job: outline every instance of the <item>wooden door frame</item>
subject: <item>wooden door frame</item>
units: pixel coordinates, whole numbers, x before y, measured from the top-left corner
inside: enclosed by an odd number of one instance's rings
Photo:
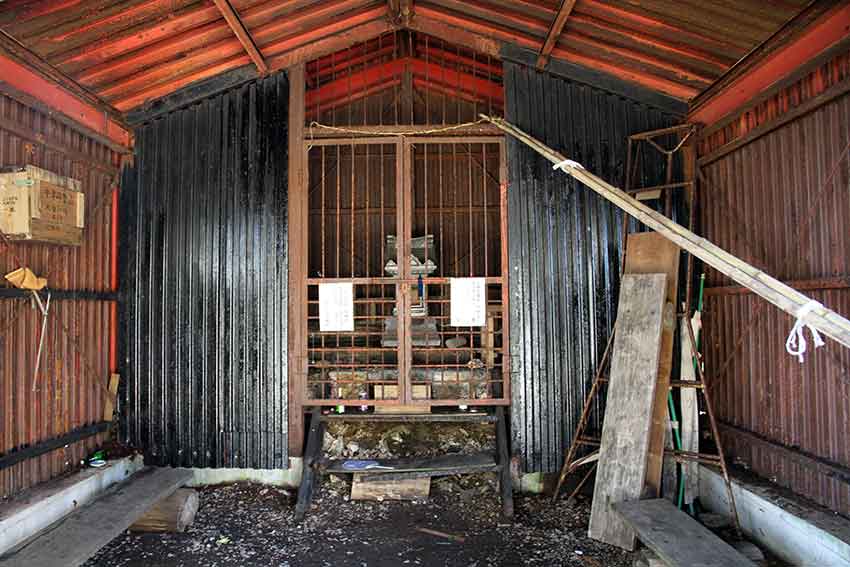
[[[304,424],[304,409],[307,404],[326,405],[306,398],[307,367],[308,361],[307,337],[309,204],[307,200],[309,151],[314,146],[395,144],[399,153],[396,161],[397,209],[397,234],[410,233],[413,212],[409,202],[412,191],[412,171],[411,146],[418,143],[450,144],[465,143],[498,144],[499,152],[501,259],[503,363],[503,394],[501,398],[469,400],[468,405],[492,406],[509,405],[511,399],[510,362],[508,233],[507,220],[507,156],[504,136],[372,136],[341,138],[306,139],[304,135],[304,116],[303,97],[294,92],[290,98],[289,165],[289,299],[288,303],[289,383],[289,444],[291,456],[301,455],[303,448]],[[401,388],[398,404],[457,405],[450,400],[413,400],[410,373],[412,340],[406,324],[407,317],[399,317],[399,377]],[[410,268],[407,262],[399,262],[399,281],[397,285],[397,302],[401,313],[408,313],[410,302]],[[407,258],[410,253],[410,241],[406,238],[399,238],[399,258]],[[290,82],[303,85],[295,75]],[[295,99],[300,103],[292,106]]]

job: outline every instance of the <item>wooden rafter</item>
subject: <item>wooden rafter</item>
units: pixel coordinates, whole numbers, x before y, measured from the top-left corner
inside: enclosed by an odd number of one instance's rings
[[[413,4],[412,0],[387,0],[388,14],[389,19],[392,24],[399,27],[405,27],[409,25],[413,16]]]
[[[257,67],[260,73],[264,74],[268,72],[269,68],[249,32],[228,0],[213,0],[229,26],[240,42],[251,59]]]
[[[567,21],[575,6],[577,0],[562,0],[559,10],[549,30],[543,45],[540,50],[537,62],[538,67],[544,67],[548,61],[549,57],[557,42]]]
[[[119,122],[123,122],[122,115],[96,94],[89,90],[78,82],[52,65],[4,30],[0,30],[0,55],[6,54],[19,61],[29,68],[50,81],[54,82],[64,89],[90,104]]]

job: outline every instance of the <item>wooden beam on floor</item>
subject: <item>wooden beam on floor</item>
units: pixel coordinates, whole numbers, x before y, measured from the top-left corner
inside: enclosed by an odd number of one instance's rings
[[[20,567],[37,565],[41,567],[67,567],[81,565],[142,516],[156,503],[176,490],[192,478],[193,474],[189,469],[162,468],[152,468],[138,473],[112,491],[63,520],[57,527],[32,540],[27,546],[0,562],[3,567]]]
[[[636,531],[641,541],[661,558],[665,565],[672,567],[690,567],[694,566],[707,567],[755,567],[755,564],[688,515],[674,507],[669,501],[662,499],[652,499],[618,503],[613,506],[616,513]]]
[[[213,0],[229,26],[261,74],[268,74],[269,68],[264,58],[249,32],[237,13],[228,0]]]
[[[540,68],[544,68],[557,42],[560,37],[564,27],[576,4],[577,0],[562,0],[559,10],[547,34],[547,36],[539,53],[536,65]]]

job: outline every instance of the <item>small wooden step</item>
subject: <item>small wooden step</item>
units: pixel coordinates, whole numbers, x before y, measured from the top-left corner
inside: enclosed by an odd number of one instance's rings
[[[641,541],[671,567],[755,567],[755,563],[745,557],[702,525],[664,499],[651,499],[616,503],[611,506],[635,531]]]
[[[161,499],[171,494],[192,477],[192,472],[184,469],[160,468],[150,468],[131,476],[128,480],[87,506],[68,516],[54,528],[49,530],[15,553],[0,561],[1,567],[64,567],[81,565],[108,543],[146,513],[148,509]]]
[[[500,469],[492,454],[484,453],[477,453],[465,455],[446,455],[430,458],[402,459],[392,459],[374,460],[378,467],[361,470],[356,470],[343,466],[348,460],[340,459],[323,461],[324,472],[339,474],[354,473],[361,475],[363,480],[367,481],[378,477],[385,480],[398,480],[416,478],[432,477],[483,472],[494,472]]]

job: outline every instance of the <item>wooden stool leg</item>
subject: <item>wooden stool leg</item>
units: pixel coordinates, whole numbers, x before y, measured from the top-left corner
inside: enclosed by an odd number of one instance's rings
[[[506,421],[504,408],[500,406],[496,410],[497,421],[496,424],[496,438],[498,462],[500,466],[499,478],[501,501],[502,499],[502,513],[505,518],[512,518],[514,511],[510,459],[508,445]]]
[[[310,506],[317,477],[317,467],[319,463],[322,447],[324,428],[320,407],[313,407],[311,414],[310,427],[304,454],[302,476],[298,492],[295,515],[296,522],[302,520]]]

